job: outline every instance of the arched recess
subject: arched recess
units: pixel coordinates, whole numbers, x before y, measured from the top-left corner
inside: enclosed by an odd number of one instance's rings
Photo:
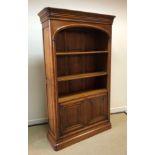
[[[66,26],[58,29],[55,33],[54,36],[55,44],[55,48],[56,52],[75,52],[92,51],[104,51],[108,50],[108,44],[109,36],[108,32],[104,31],[103,29],[92,26],[84,25],[69,25],[71,26]]]
[[[79,26],[75,25],[77,26],[69,26],[61,28],[58,29],[54,35],[54,47],[56,52],[57,60],[57,66],[58,86],[58,96],[60,97],[61,96],[68,95],[80,92],[83,92],[91,90],[106,89],[107,87],[107,73],[108,51],[108,42],[110,37],[106,31],[99,29],[95,27],[87,26]],[[79,78],[79,77],[84,75],[88,77],[86,78]],[[66,80],[66,77],[72,79]]]

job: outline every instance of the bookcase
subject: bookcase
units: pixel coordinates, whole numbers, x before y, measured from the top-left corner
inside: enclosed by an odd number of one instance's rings
[[[44,51],[44,56],[46,80],[48,115],[49,130],[47,136],[51,144],[55,150],[59,150],[65,147],[94,135],[103,131],[111,128],[110,117],[110,87],[111,65],[111,44],[112,24],[115,16],[68,10],[55,8],[44,8],[39,14],[42,24]]]

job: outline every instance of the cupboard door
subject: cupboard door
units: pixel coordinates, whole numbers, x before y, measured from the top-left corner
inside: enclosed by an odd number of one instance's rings
[[[86,114],[88,114],[87,118],[88,116],[87,123],[88,125],[91,124],[106,120],[108,119],[108,110],[107,103],[108,105],[107,100],[107,95],[103,95],[105,96],[100,96],[89,99],[85,101],[87,109],[87,111],[90,111]]]
[[[61,135],[67,134],[68,133],[85,127],[88,125],[90,125],[99,122],[104,121],[108,119],[108,114],[107,99],[107,95],[103,95],[101,96],[95,97],[78,102],[69,103],[65,105],[60,105],[60,121],[61,131]]]
[[[67,105],[61,105],[60,108],[60,118],[61,130],[61,134],[63,135],[69,132],[71,132],[78,129],[82,128],[83,126],[81,115],[82,102],[74,102],[74,103]]]

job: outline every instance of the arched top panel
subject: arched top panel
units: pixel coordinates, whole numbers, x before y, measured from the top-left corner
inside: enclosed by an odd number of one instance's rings
[[[64,29],[77,28],[94,29],[102,32],[105,33],[110,37],[109,31],[103,27],[100,27],[88,24],[70,24],[68,25],[62,26],[58,28],[57,29],[54,33],[53,35],[54,39],[58,32],[59,33],[61,31],[66,30]]]
[[[68,26],[62,27],[57,30],[54,35],[54,38],[56,46],[56,51],[59,52],[65,52],[73,51],[71,52],[78,51],[103,51],[108,49],[108,43],[109,37],[108,32],[104,31],[103,29],[90,26],[79,26],[75,25],[77,26]]]

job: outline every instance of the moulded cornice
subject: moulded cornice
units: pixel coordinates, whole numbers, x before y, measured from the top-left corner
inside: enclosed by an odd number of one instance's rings
[[[85,12],[72,10],[62,9],[56,8],[52,8],[49,7],[45,8],[40,12],[38,14],[40,17],[41,22],[43,23],[48,20],[54,19],[59,20],[64,20],[85,22],[99,23],[106,24],[112,24],[113,22],[113,18],[114,20],[115,16],[102,14],[94,13]]]

